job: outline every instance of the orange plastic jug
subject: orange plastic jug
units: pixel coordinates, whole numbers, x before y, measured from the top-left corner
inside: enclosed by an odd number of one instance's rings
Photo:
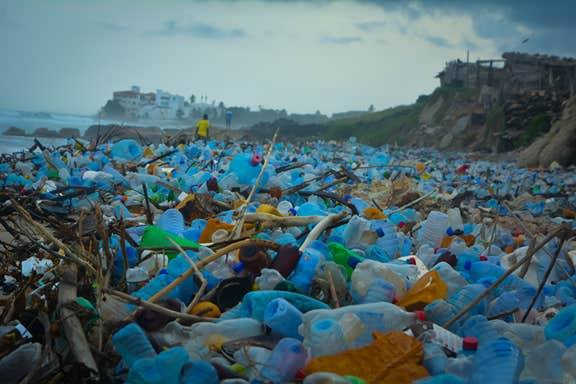
[[[208,219],[207,223],[203,231],[200,236],[199,241],[201,243],[208,243],[212,242],[212,234],[219,229],[223,229],[228,231],[232,231],[235,225],[224,223],[217,219]]]
[[[402,383],[411,383],[418,379],[429,375],[426,369],[420,364],[423,357],[423,347],[420,341],[399,331],[394,331],[385,334],[374,332],[374,341],[368,346],[356,349],[352,349],[338,354],[313,358],[304,369],[304,374],[309,375],[316,372],[332,372],[344,376],[355,376],[364,380],[369,384]]]
[[[438,299],[445,299],[448,294],[448,290],[447,286],[437,271],[433,270],[428,272],[421,277],[408,291],[399,301],[396,305],[403,307],[408,311],[421,310],[428,304]]]

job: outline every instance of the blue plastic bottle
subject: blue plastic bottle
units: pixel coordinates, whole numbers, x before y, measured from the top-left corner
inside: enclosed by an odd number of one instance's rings
[[[260,372],[260,376],[264,379],[270,381],[275,384],[290,382],[299,370],[304,367],[308,357],[307,351],[299,340],[291,338],[284,338],[277,344],[272,353]]]
[[[213,365],[206,361],[200,360],[194,360],[185,364],[181,372],[179,383],[184,384],[216,384],[220,383],[220,381],[216,370]]]
[[[545,335],[547,339],[553,339],[561,341],[568,347],[570,347],[576,343],[576,304],[574,304],[564,308],[553,318],[547,323],[545,330]]]
[[[135,323],[130,323],[116,332],[112,338],[112,342],[115,349],[125,362],[130,369],[137,360],[148,358],[154,358],[156,353],[144,331]]]
[[[269,302],[264,312],[263,323],[271,329],[272,333],[284,337],[289,337],[298,339],[302,339],[298,332],[298,328],[302,321],[302,313],[295,307],[283,298],[278,298]]]
[[[448,360],[447,356],[443,350],[442,347],[435,343],[429,342],[424,343],[424,351],[423,364],[430,374],[434,376],[439,375],[445,372],[446,365]]]
[[[129,373],[127,382],[133,384],[176,384],[180,383],[180,377],[184,366],[190,361],[190,357],[184,347],[178,346],[162,352],[154,358],[150,358],[140,359],[135,362]]]
[[[518,382],[521,373],[524,367],[524,357],[520,349],[508,339],[504,338],[499,338],[487,344],[480,345],[475,357],[472,373],[469,382],[471,384],[485,384],[489,383],[510,384],[514,384]]]

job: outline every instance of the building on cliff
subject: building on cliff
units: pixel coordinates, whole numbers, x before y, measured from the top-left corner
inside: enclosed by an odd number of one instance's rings
[[[534,55],[515,52],[507,52],[502,55],[502,59],[486,59],[473,62],[464,62],[460,60],[455,60],[447,63],[444,69],[436,77],[440,79],[441,86],[461,87],[481,89],[484,85],[500,89],[504,94],[517,94],[535,91],[544,91],[572,95],[576,94],[576,59],[536,54]]]

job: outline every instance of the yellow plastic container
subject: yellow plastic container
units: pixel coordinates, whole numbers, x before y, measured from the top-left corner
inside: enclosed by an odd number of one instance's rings
[[[408,291],[399,301],[396,305],[403,307],[407,310],[411,311],[424,309],[423,308],[428,304],[438,299],[445,299],[448,294],[448,290],[447,286],[437,271],[433,270],[428,272],[421,277]]]

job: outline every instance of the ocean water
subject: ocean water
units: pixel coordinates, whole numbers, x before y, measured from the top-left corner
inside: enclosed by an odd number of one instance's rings
[[[34,137],[6,136],[0,134],[0,154],[18,152],[27,150],[34,145]],[[67,144],[67,139],[53,138],[37,138],[43,145],[47,147],[56,146]]]
[[[47,128],[51,130],[58,131],[62,128],[78,128],[82,134],[89,126],[101,123],[101,124],[122,123],[117,121],[107,120],[103,120],[88,116],[71,115],[67,114],[51,113],[44,113],[24,112],[9,110],[4,110],[0,109],[0,134],[10,127],[15,127],[23,129],[30,134],[34,132],[37,128]]]

